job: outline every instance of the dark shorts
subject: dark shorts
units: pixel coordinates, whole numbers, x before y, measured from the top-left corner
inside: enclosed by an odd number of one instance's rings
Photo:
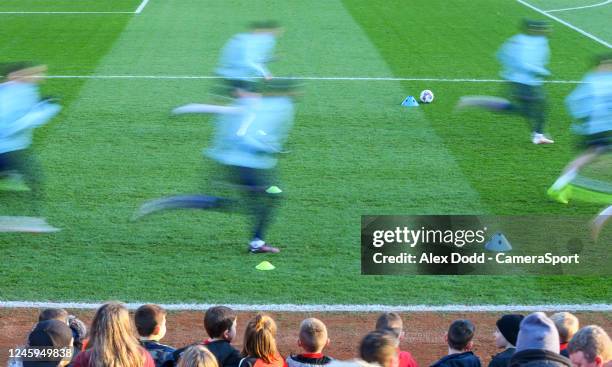
[[[14,151],[12,152],[0,153],[0,173],[8,171],[18,170],[22,169],[22,154],[18,151]]]
[[[214,87],[213,94],[216,94],[224,96],[235,97],[236,90],[240,90],[248,92],[254,92],[256,88],[256,83],[251,81],[231,79],[223,79],[223,81]]]
[[[598,133],[589,135],[585,135],[580,144],[580,148],[605,148],[609,150],[612,146],[612,131],[606,131]]]
[[[274,170],[270,169],[258,169],[236,166],[230,166],[229,173],[229,179],[231,183],[248,191],[255,192],[263,192],[275,183],[275,177]]]
[[[512,82],[510,85],[510,94],[511,98],[515,101],[526,102],[543,102],[545,99],[545,94],[542,86],[534,86]]]

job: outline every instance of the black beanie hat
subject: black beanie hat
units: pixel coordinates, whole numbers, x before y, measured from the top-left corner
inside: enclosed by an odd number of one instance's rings
[[[497,327],[506,340],[514,346],[516,346],[517,339],[520,327],[520,324],[524,317],[523,315],[517,314],[508,314],[502,316],[496,323]]]

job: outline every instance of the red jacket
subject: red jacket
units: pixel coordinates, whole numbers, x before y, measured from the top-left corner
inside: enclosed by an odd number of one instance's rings
[[[419,367],[418,364],[411,354],[410,352],[398,350],[399,367]]]
[[[240,363],[238,367],[288,367],[286,362],[284,358],[280,355],[275,355],[272,360],[271,363],[267,363],[260,358],[250,357],[243,358]]]

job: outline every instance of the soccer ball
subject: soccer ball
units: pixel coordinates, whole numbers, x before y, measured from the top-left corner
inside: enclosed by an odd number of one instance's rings
[[[429,103],[433,102],[434,98],[434,95],[432,91],[430,90],[423,90],[420,94],[420,98],[421,102],[425,103]]]

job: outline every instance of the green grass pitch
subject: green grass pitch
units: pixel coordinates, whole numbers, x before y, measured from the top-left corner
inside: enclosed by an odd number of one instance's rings
[[[283,250],[276,256],[247,255],[248,219],[241,215],[199,212],[169,212],[134,223],[128,222],[132,213],[143,201],[164,195],[202,191],[214,167],[200,155],[211,135],[210,117],[168,118],[168,111],[180,104],[207,100],[213,81],[198,79],[48,79],[43,91],[61,96],[64,109],[59,118],[37,132],[34,147],[45,169],[45,199],[42,209],[49,222],[64,229],[53,235],[0,234],[0,300],[96,301],[116,298],[126,301],[248,303],[381,303],[385,304],[508,303],[585,303],[609,301],[612,284],[609,277],[572,277],[436,276],[390,277],[361,276],[359,264],[360,215],[367,214],[494,214],[593,215],[600,207],[586,204],[561,205],[549,201],[543,193],[576,151],[563,101],[573,85],[548,84],[549,130],[558,143],[546,148],[531,146],[525,123],[518,118],[475,112],[452,114],[453,105],[462,94],[502,94],[503,84],[479,83],[314,80],[307,82],[287,148],[293,151],[280,162],[281,186],[287,195],[268,239]],[[499,78],[494,53],[503,41],[516,32],[521,18],[543,16],[511,0],[370,1],[366,0],[288,0],[250,1],[152,0],[140,15],[113,12],[134,12],[140,0],[74,1],[11,0],[0,2],[0,52],[2,61],[35,60],[48,64],[50,75],[211,75],[223,43],[252,19],[276,18],[286,27],[277,49],[282,58],[270,68],[277,75],[357,77]],[[552,55],[550,67],[555,80],[580,80],[592,55],[609,49],[556,22],[550,40]],[[555,14],[611,43],[612,31],[607,25],[612,7]],[[398,106],[404,97],[426,88],[435,92],[436,102],[411,115]],[[2,194],[1,215],[26,215],[25,196]],[[532,4],[545,9],[585,5],[587,1],[532,0]],[[107,14],[1,14],[20,11],[111,12]],[[253,266],[264,259],[272,262],[278,270],[259,273]]]

